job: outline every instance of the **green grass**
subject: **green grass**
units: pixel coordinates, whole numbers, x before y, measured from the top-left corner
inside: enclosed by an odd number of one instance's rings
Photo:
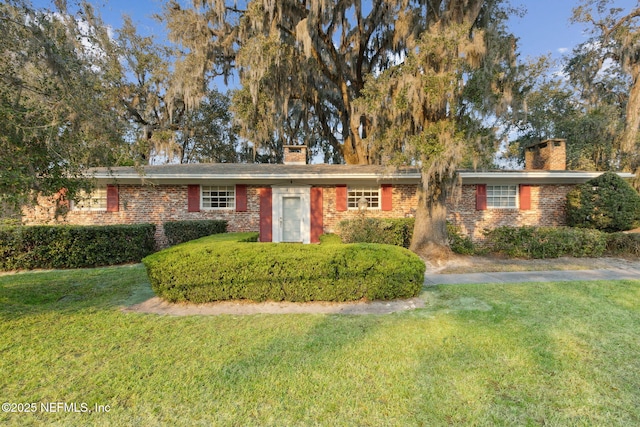
[[[372,425],[640,425],[640,281],[586,282],[538,284],[441,286],[424,290],[426,309],[381,316],[305,315],[202,316],[178,317],[121,312],[118,307],[146,299],[151,293],[142,265],[107,268],[0,275],[0,400],[4,402],[59,402],[110,405],[109,413],[0,413],[0,425]]]

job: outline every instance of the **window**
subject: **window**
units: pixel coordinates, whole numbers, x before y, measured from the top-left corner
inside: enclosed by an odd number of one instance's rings
[[[202,208],[217,209],[231,209],[235,208],[235,186],[201,186]]]
[[[517,208],[517,185],[487,185],[487,208]]]
[[[380,209],[380,193],[379,188],[373,188],[361,187],[359,188],[348,188],[348,194],[347,201],[349,209],[360,209],[360,202],[366,200],[368,209]]]
[[[78,200],[72,203],[72,210],[99,211],[107,211],[107,191],[106,187],[97,187],[90,193],[83,191],[78,191]]]

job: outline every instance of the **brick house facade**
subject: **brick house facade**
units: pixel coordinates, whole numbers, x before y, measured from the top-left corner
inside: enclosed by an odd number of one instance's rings
[[[203,164],[147,166],[142,174],[135,168],[96,169],[92,171],[102,198],[89,208],[66,202],[59,196],[40,199],[38,205],[23,209],[23,223],[28,224],[64,223],[81,225],[147,223],[156,223],[156,241],[161,248],[167,244],[162,224],[170,221],[212,219],[227,220],[229,231],[259,231],[261,241],[299,241],[307,243],[317,242],[321,233],[335,232],[340,221],[361,215],[379,218],[395,218],[414,217],[417,201],[417,188],[420,182],[420,172],[411,168],[391,169],[380,166],[308,165],[302,163],[307,154],[295,147],[294,161],[284,165],[234,164]],[[474,171],[459,171],[459,184],[447,202],[449,220],[475,241],[483,240],[482,230],[505,225],[514,226],[531,225],[556,226],[565,224],[565,196],[573,186],[598,176],[599,172],[576,172],[547,169],[539,170],[478,172]],[[65,215],[57,215],[62,204],[69,208]],[[551,143],[546,147],[558,147]]]

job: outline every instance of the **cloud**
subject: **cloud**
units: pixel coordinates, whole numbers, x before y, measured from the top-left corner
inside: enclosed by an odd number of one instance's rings
[[[565,47],[561,47],[556,50],[561,54],[567,53],[569,50],[570,49]]]

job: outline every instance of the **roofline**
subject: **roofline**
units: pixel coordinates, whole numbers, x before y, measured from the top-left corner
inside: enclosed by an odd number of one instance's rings
[[[460,171],[459,175],[463,183],[469,184],[490,182],[493,181],[516,181],[524,183],[556,183],[560,184],[564,183],[569,184],[582,183],[597,177],[605,172],[564,171],[492,171],[482,172]],[[619,172],[617,174],[622,178],[632,178],[636,176],[633,173]]]
[[[100,170],[90,171],[89,175],[93,178],[101,180],[136,181],[202,181],[214,180],[227,181],[276,181],[299,180],[309,181],[372,180],[386,180],[419,181],[421,176],[420,172],[409,172],[387,171],[383,173],[375,172],[353,172],[347,173],[342,171],[332,172],[277,172],[251,173],[243,172],[221,173],[156,173],[152,170],[142,169],[140,172],[134,169],[123,171],[100,168]]]
[[[329,172],[322,173],[316,172],[245,173],[204,173],[200,174],[186,173],[156,173],[152,170],[140,173],[134,169],[130,171],[119,171],[108,169],[95,171],[89,176],[102,181],[116,181],[122,183],[139,183],[147,181],[151,183],[173,183],[201,181],[236,181],[248,183],[290,181],[320,182],[357,181],[378,181],[419,182],[421,178],[420,172],[412,171],[389,171],[381,174],[374,172],[346,173],[340,171],[335,173]],[[457,174],[464,184],[483,183],[489,181],[514,181],[534,183],[581,183],[600,176],[603,172],[563,171],[470,171],[460,170]],[[636,175],[631,173],[621,172],[617,174],[622,178],[632,178]]]

